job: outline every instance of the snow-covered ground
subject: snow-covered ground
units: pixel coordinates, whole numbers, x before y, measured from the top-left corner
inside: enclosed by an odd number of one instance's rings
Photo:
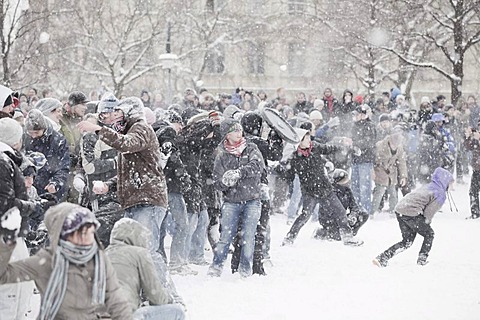
[[[188,306],[188,315],[191,320],[249,319],[274,320],[319,319],[340,320],[355,319],[383,320],[408,319],[454,319],[469,320],[480,319],[480,220],[464,220],[469,214],[468,185],[456,185],[453,195],[460,213],[450,213],[448,202],[433,220],[432,226],[436,234],[428,264],[422,267],[415,264],[423,238],[419,236],[411,248],[392,259],[388,267],[381,269],[372,265],[371,260],[379,253],[401,239],[397,221],[386,213],[366,223],[357,235],[365,241],[364,246],[356,248],[346,247],[339,243],[314,240],[310,237],[318,223],[308,223],[301,231],[293,247],[280,247],[281,242],[290,227],[286,225],[286,216],[276,215],[271,218],[272,240],[271,253],[273,266],[266,269],[268,275],[264,277],[256,276],[243,280],[237,274],[232,275],[227,264],[221,278],[210,278],[206,275],[208,267],[196,267],[200,275],[186,277],[174,276],[178,291],[182,294]],[[209,251],[207,259],[212,259]]]
[[[468,185],[456,185],[453,195],[460,213],[450,212],[448,201],[432,222],[436,234],[428,265],[422,267],[416,265],[416,260],[423,238],[419,235],[412,248],[391,259],[388,267],[381,269],[372,265],[371,261],[377,254],[401,239],[397,221],[385,213],[368,222],[358,234],[366,243],[358,248],[346,247],[337,242],[325,242],[312,239],[311,235],[318,223],[308,223],[301,231],[295,244],[290,247],[280,247],[281,242],[290,227],[286,225],[286,216],[276,215],[271,218],[272,239],[271,254],[273,266],[266,266],[267,277],[255,276],[245,279],[231,274],[228,260],[221,278],[211,278],[206,275],[208,267],[192,266],[200,273],[196,276],[173,276],[179,292],[187,303],[189,320],[255,320],[290,320],[305,319],[354,320],[397,319],[474,320],[480,318],[480,220],[464,220],[469,214]],[[207,251],[207,260],[211,262],[212,252]]]

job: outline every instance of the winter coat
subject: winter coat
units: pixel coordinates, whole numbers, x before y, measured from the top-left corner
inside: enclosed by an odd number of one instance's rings
[[[389,145],[389,135],[388,137],[376,143],[376,157],[374,167],[375,176],[374,180],[376,184],[384,186],[396,186],[398,183],[398,178],[406,180],[407,176],[406,155],[403,146],[399,146],[394,154]]]
[[[202,189],[203,198],[207,207],[210,208],[220,208],[222,200],[221,192],[216,189],[214,184],[213,175],[213,171],[215,159],[216,154],[215,151],[222,139],[219,128],[219,125],[214,125],[213,128],[213,137],[207,140],[202,149],[200,153],[200,173]]]
[[[165,175],[168,191],[169,192],[182,194],[192,187],[190,177],[180,156],[180,152],[177,146],[177,135],[175,130],[168,122],[163,121],[156,124],[155,132],[162,151],[168,144],[170,150],[166,164],[163,170]],[[165,150],[161,152],[166,152],[169,150]]]
[[[167,294],[156,274],[156,270],[148,248],[148,244],[150,240],[151,234],[147,229],[135,220],[127,219],[123,219],[116,223],[112,231],[110,246],[106,249],[106,253],[112,265],[116,272],[122,291],[122,296],[128,300],[128,306],[133,312],[139,308],[142,302],[140,292],[149,301],[150,305],[162,305],[172,303],[172,298]]]
[[[353,118],[352,113],[358,105],[353,101],[353,92],[347,89],[343,94],[342,100],[337,103],[334,112],[334,116],[338,117],[340,121],[339,125],[334,131],[336,136],[343,136],[350,137],[353,123]],[[345,97],[346,93],[351,93],[352,101],[345,103]]]
[[[353,155],[352,160],[352,164],[374,163],[376,154],[375,149],[375,144],[377,140],[376,135],[376,129],[374,123],[369,119],[364,119],[354,123],[352,129],[351,134],[353,145],[353,147],[358,147],[362,153],[359,155]]]
[[[64,221],[70,210],[60,210],[57,206],[50,209],[52,213],[46,215],[45,223],[49,232],[51,245],[46,249],[41,249],[37,254],[26,259],[8,263],[14,249],[15,245],[7,245],[0,241],[0,283],[2,284],[33,280],[41,295],[45,294],[55,263],[54,259]],[[69,264],[67,286],[65,296],[56,316],[53,320],[89,320],[96,319],[96,310],[98,306],[92,305],[92,290],[94,275],[95,259],[91,259],[86,265]],[[99,253],[104,256],[106,275],[105,305],[112,319],[122,320],[127,319],[132,319],[132,314],[125,299],[121,293],[119,284],[114,269],[102,249]]]
[[[332,185],[325,171],[325,166],[326,160],[323,155],[331,154],[340,150],[340,147],[328,145],[323,145],[313,142],[313,147],[309,156],[305,156],[296,151],[293,154],[284,167],[288,168],[284,174],[286,179],[292,182],[296,173],[299,177],[301,185],[302,194],[307,194],[313,197],[327,197],[333,190]]]
[[[213,180],[217,189],[223,192],[224,197],[224,201],[234,203],[243,202],[260,198],[261,186],[261,176],[264,169],[264,160],[257,146],[252,143],[248,142],[240,157],[226,151],[222,143],[218,146],[214,166]],[[225,172],[229,170],[236,170],[240,170],[240,178],[234,186],[229,187],[222,183],[222,178]]]
[[[409,193],[403,198],[400,201],[395,208],[395,211],[399,214],[407,216],[417,216],[421,214],[425,216],[427,223],[430,223],[437,211],[440,210],[447,196],[448,187],[453,178],[452,174],[443,168],[436,168],[432,176],[432,182],[420,188]]]
[[[480,171],[480,141],[470,136],[469,138],[465,140],[464,145],[466,149],[472,152],[472,158],[470,163],[474,171]]]
[[[274,136],[274,139],[269,139],[269,141],[263,139],[256,135],[245,133],[245,137],[247,141],[255,144],[258,148],[261,153],[264,160],[264,170],[262,174],[262,183],[268,184],[267,176],[268,160],[273,161],[280,161],[282,156],[283,147],[283,143],[282,139],[275,134],[270,134],[270,137]],[[270,132],[274,132],[273,130]]]
[[[167,188],[165,178],[160,163],[160,153],[158,141],[154,131],[142,118],[127,118],[127,126],[125,130],[125,134],[118,133],[111,128],[103,127],[99,132],[100,139],[113,148],[119,151],[117,182],[117,195],[121,204],[124,209],[138,205],[145,204],[159,206],[166,208],[168,203],[167,198]]]
[[[14,207],[18,208],[22,216],[22,220],[20,236],[24,236],[28,231],[28,218],[33,210],[33,204],[27,203],[28,197],[23,175],[19,168],[23,159],[21,155],[3,142],[0,142],[0,178],[2,182],[0,189],[0,218],[9,210]]]
[[[67,142],[64,136],[56,131],[49,125],[41,137],[33,139],[29,135],[25,135],[24,148],[26,155],[30,152],[39,152],[43,154],[48,162],[40,169],[38,171],[34,181],[34,186],[36,187],[40,194],[46,192],[44,188],[49,184],[52,183],[56,186],[57,191],[55,195],[60,202],[66,197],[69,188],[67,180],[70,173],[70,154]]]
[[[93,181],[101,181],[106,182],[117,175],[117,159],[118,151],[114,149],[101,140],[96,133],[87,133],[81,138],[80,145],[81,148],[80,153],[82,166],[85,172],[87,180],[88,196],[89,203],[98,202],[93,207],[101,206],[110,202],[118,202],[117,196],[115,190],[110,190],[106,194],[98,195],[93,192]]]
[[[63,135],[67,141],[71,159],[71,163],[70,164],[73,169],[77,164],[79,159],[80,141],[82,135],[80,131],[76,125],[83,119],[81,117],[64,112],[62,117],[60,121],[61,128],[59,133]]]
[[[307,113],[308,115],[313,108],[313,106],[310,102],[306,101],[301,102],[303,103],[298,102],[297,101],[293,107],[293,110],[295,115],[301,112]]]
[[[430,129],[430,123],[427,130],[426,128],[420,138],[420,143],[418,151],[418,155],[417,159],[419,164],[419,169],[418,176],[421,182],[426,182],[430,181],[431,175],[437,167],[441,167],[443,163],[442,158],[442,142],[439,137],[439,133],[435,130]]]

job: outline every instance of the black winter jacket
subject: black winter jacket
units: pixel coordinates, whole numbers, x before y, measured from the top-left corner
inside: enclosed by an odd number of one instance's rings
[[[361,150],[361,154],[358,156],[353,154],[352,160],[352,164],[373,163],[375,162],[376,149],[375,145],[377,141],[376,134],[376,129],[374,123],[369,119],[364,119],[366,120],[361,120],[354,123],[352,129],[352,137],[353,147],[357,147]]]

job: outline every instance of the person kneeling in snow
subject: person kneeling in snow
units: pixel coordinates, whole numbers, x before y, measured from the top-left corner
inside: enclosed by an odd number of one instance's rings
[[[358,232],[358,231],[365,223],[368,220],[369,216],[365,209],[358,204],[355,199],[349,185],[348,185],[350,181],[348,173],[344,170],[340,169],[335,169],[330,175],[334,192],[347,212],[347,219],[352,231],[352,235],[355,236]],[[314,236],[315,239],[341,241],[341,236],[339,228],[334,219],[331,215],[319,215],[319,222],[322,227],[316,229]]]
[[[448,190],[454,181],[452,174],[448,171],[438,166],[435,170],[432,176],[432,182],[406,195],[398,204],[395,208],[395,211],[402,235],[402,241],[398,242],[376,257],[372,262],[379,267],[386,267],[389,260],[398,253],[407,249],[412,245],[417,233],[425,238],[424,239],[417,261],[418,266],[428,264],[427,260],[432,244],[434,237],[434,232],[430,224],[436,212],[440,210],[446,199]]]

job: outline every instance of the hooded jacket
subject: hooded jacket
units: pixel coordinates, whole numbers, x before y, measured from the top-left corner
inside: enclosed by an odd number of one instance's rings
[[[52,273],[55,262],[54,258],[64,221],[67,215],[78,206],[70,203],[63,203],[48,209],[45,218],[45,223],[49,232],[51,244],[47,249],[42,249],[35,255],[24,260],[8,263],[14,249],[15,245],[7,245],[0,241],[0,284],[13,283],[20,281],[26,281],[33,280],[41,294],[43,296],[48,285],[49,278]],[[54,320],[87,320],[96,319],[96,306],[92,305],[92,288],[94,276],[94,258],[84,265],[69,264],[67,288],[64,299]],[[114,270],[108,259],[105,257],[106,282],[105,305],[112,319],[124,320],[132,319],[132,314],[124,298],[121,294],[120,287]],[[101,254],[105,256],[103,250],[99,249]]]
[[[49,124],[47,128],[42,136],[34,139],[28,135],[25,135],[24,147],[26,155],[30,152],[39,152],[43,154],[47,160],[47,162],[38,172],[33,184],[41,195],[46,192],[44,189],[48,184],[53,183],[56,187],[57,191],[54,195],[61,201],[66,197],[68,190],[68,185],[67,180],[70,173],[70,154],[68,144],[64,136],[53,129]]]
[[[406,179],[407,177],[406,155],[402,145],[399,145],[394,154],[389,146],[390,136],[389,136],[376,143],[376,157],[374,167],[375,176],[374,179],[375,183],[384,186],[396,186],[398,182],[398,178],[402,179],[402,178]]]
[[[119,133],[108,127],[103,127],[99,132],[99,138],[113,148],[119,151],[118,164],[117,187],[117,194],[121,204],[124,209],[143,204],[167,207],[167,187],[164,174],[160,162],[160,153],[158,140],[152,127],[146,123],[143,113],[143,107],[141,99],[134,97],[124,99],[117,108],[122,110],[126,124],[124,133]]]
[[[125,218],[120,220],[115,224],[111,234],[110,246],[107,248],[106,252],[117,274],[122,290],[122,294],[128,301],[128,305],[133,312],[138,309],[142,302],[140,292],[142,292],[151,305],[162,305],[172,303],[172,298],[167,295],[156,275],[156,270],[148,247],[150,232],[138,222],[131,219]]]
[[[396,212],[402,215],[409,216],[416,216],[421,215],[425,216],[427,223],[430,223],[436,213],[443,205],[446,199],[449,184],[454,180],[452,174],[448,171],[440,167],[436,168],[432,176],[432,182],[408,194],[403,198],[400,201],[395,208]]]

